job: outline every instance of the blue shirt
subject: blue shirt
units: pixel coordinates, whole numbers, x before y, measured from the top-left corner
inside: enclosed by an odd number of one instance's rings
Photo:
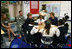
[[[56,17],[55,16],[53,20],[50,16],[49,20],[50,20],[52,25],[58,25],[58,18]]]

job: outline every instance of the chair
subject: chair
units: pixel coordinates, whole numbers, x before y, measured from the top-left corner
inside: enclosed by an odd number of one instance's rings
[[[47,38],[43,37],[41,40],[42,44],[46,45],[48,48],[49,46],[54,47],[52,46],[53,40],[53,38],[49,38],[45,37]]]

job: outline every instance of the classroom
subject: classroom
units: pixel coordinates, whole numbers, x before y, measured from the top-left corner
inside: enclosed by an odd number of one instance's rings
[[[71,48],[71,1],[1,1],[1,48]]]

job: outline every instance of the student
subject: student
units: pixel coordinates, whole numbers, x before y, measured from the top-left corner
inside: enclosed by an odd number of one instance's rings
[[[65,34],[67,31],[66,27],[64,26],[64,22],[61,18],[58,22],[58,28],[60,31],[59,42],[59,43],[63,44],[66,40],[65,39]]]
[[[47,14],[47,10],[42,10],[42,12],[41,10],[39,14],[43,16],[44,20],[47,20],[49,16],[49,14]]]
[[[53,27],[52,26],[54,25],[50,25],[52,24],[48,21],[45,22],[45,27],[44,28],[39,30],[40,29],[37,29],[38,26],[33,27],[33,29],[31,31],[31,35],[33,35],[39,32],[40,33],[42,34],[42,40],[40,37],[41,42],[44,44],[46,44],[46,47],[49,43],[50,45],[53,41],[53,37],[55,33],[58,38],[60,34],[60,33],[58,29]]]
[[[30,13],[27,14],[28,18],[24,21],[26,22],[22,25],[23,31],[27,40],[29,42],[31,40],[29,40],[31,36],[30,37],[30,32],[33,27],[33,25],[38,25],[38,23],[35,23],[33,19],[32,18],[32,14]],[[28,38],[29,39],[27,39],[27,38]]]
[[[59,37],[60,33],[59,29],[58,29],[54,27],[52,27],[51,23],[48,21],[45,22],[46,25],[42,32],[42,36],[43,36],[41,40],[43,44],[49,45],[52,44],[54,35],[56,34],[57,37]]]
[[[49,20],[51,20],[51,24],[54,25],[58,25],[58,18],[54,16],[56,15],[52,12],[51,11]]]
[[[40,14],[39,19],[38,19],[34,22],[40,23],[44,23],[46,21],[44,20],[42,14],[41,16]]]
[[[67,21],[69,18],[70,17],[66,15],[63,19],[64,23],[64,25],[67,31],[66,34],[68,33],[68,29],[69,25],[67,22]]]
[[[6,15],[7,14],[2,14],[2,17],[1,22],[2,28],[3,30],[7,30],[9,38],[9,41],[11,41],[10,34],[11,32],[15,37],[16,35],[13,31],[10,24]]]
[[[31,41],[32,41],[34,45],[38,45],[35,47],[38,47],[39,48],[41,44],[42,33],[41,35],[40,31],[41,30],[36,28],[36,27],[37,26],[33,27],[30,33],[31,35]]]
[[[23,13],[20,9],[19,14],[16,18],[17,24],[17,28],[19,29],[17,29],[20,33],[21,31],[21,26],[22,26],[24,22],[24,18]]]
[[[26,22],[22,25],[22,27],[25,31],[26,28],[26,30],[30,28],[27,27],[31,26],[29,27],[33,27],[33,25],[38,25],[38,23],[35,23],[33,19],[32,18],[32,14],[30,13],[27,14],[28,18],[24,21]]]

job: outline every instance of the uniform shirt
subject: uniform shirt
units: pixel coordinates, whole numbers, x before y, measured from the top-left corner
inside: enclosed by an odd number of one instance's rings
[[[49,31],[49,34],[46,33],[46,30],[43,31],[42,34],[45,38],[45,36],[48,37],[53,37],[53,36],[55,33],[58,38],[60,36],[60,32],[58,28],[52,27],[52,24],[51,27]]]
[[[58,25],[58,18],[56,16],[53,20],[50,16],[49,20],[51,20],[52,25]]]
[[[8,26],[9,20],[7,19],[3,20],[1,20],[1,24],[5,24],[4,25]]]
[[[33,19],[27,18],[25,21],[24,25],[29,26],[29,24],[30,24],[34,23],[35,25],[35,23]]]
[[[36,25],[39,23],[35,23],[33,19],[28,18],[24,21],[26,22],[22,25],[23,30],[29,30],[30,26],[31,25],[32,25],[31,28],[33,25],[32,24],[33,22],[35,26]],[[31,29],[30,28],[30,30],[31,30]]]
[[[39,26],[34,26],[31,31],[30,34],[32,35],[36,33],[37,33],[38,29],[35,28]]]
[[[42,34],[42,36],[53,37],[54,34],[58,35],[56,36],[59,37],[60,33],[59,29],[58,29],[54,27],[53,27],[49,29],[51,30],[48,32],[50,32],[48,36],[48,33],[47,35],[45,31],[47,30],[44,29],[40,29],[39,33],[40,31]],[[35,28],[39,26],[34,26],[31,31],[30,34],[31,32],[31,36],[32,35],[38,32],[38,29]],[[53,26],[52,24],[51,26]]]
[[[16,20],[18,25],[22,25],[24,22],[24,16],[20,16],[20,15],[16,17]]]
[[[16,25],[18,29],[16,30],[20,31],[23,29],[21,28],[24,22],[24,16],[22,16],[18,15],[16,18],[17,23],[16,24]]]
[[[67,33],[66,27],[64,25],[60,25],[59,27],[58,25],[58,29],[59,29],[61,33],[60,34],[60,38],[64,38],[65,36],[66,31]]]
[[[41,22],[45,22],[45,20],[43,19],[39,20],[41,19],[38,19],[34,22],[40,23]]]

